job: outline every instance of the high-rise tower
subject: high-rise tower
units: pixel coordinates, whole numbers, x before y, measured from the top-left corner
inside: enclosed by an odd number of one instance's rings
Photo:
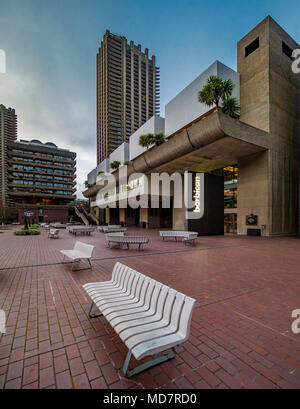
[[[7,182],[7,143],[17,140],[17,116],[14,109],[10,108],[6,108],[4,105],[0,104],[0,168],[0,216],[5,216],[5,209],[8,198],[7,191],[8,193]]]
[[[155,64],[155,56],[150,57],[147,47],[143,53],[140,45],[135,45],[132,40],[128,45],[126,38],[111,33],[107,30],[103,38],[97,57],[97,165],[109,156],[111,152],[128,139],[130,135],[155,114],[159,114],[160,107],[159,103],[160,97],[159,69]]]

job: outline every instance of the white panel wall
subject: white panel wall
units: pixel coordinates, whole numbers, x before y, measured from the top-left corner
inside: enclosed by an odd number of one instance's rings
[[[129,156],[131,160],[138,156],[147,150],[139,145],[139,137],[142,135],[152,133],[165,133],[165,119],[159,116],[154,116],[151,118],[139,128],[136,132],[131,135],[129,142],[129,149],[130,153]]]
[[[122,144],[117,148],[110,154],[109,159],[110,163],[116,161],[122,162],[121,163],[122,166],[124,162],[129,160],[129,143],[126,142]]]
[[[198,93],[204,86],[209,76],[214,75],[220,76],[224,80],[231,78],[235,86],[233,93],[233,96],[239,99],[240,95],[240,83],[239,74],[235,71],[228,67],[218,61],[217,61],[201,74],[168,103],[165,108],[165,128],[166,136],[169,136],[199,117],[212,108],[198,102]]]

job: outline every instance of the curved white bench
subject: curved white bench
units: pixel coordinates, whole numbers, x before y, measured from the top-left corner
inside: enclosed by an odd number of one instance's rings
[[[121,232],[126,232],[127,229],[125,227],[117,226],[102,226],[101,231],[104,233]]]
[[[57,229],[51,229],[51,227],[48,233],[48,238],[59,238],[59,230]]]
[[[198,232],[182,231],[175,231],[169,230],[171,231],[159,231],[159,235],[163,238],[164,241],[165,237],[170,237],[174,238],[174,241],[177,241],[177,238],[182,238],[182,242],[183,241],[186,243],[184,244],[191,243],[195,243],[195,241],[198,236]]]
[[[130,377],[164,361],[174,358],[176,352],[174,347],[183,343],[189,338],[191,318],[195,300],[136,271],[120,263],[116,263],[112,275],[112,279],[107,282],[85,284],[83,287],[93,301],[89,311],[89,316],[93,318],[103,315],[125,343],[129,350],[123,366],[125,376]],[[151,355],[155,355],[172,347],[172,351],[130,370],[128,369],[132,353],[137,360]],[[96,314],[92,314],[94,303],[101,312]]]
[[[76,236],[78,232],[79,233],[87,235],[91,235],[91,233],[95,231],[96,227],[94,226],[68,226],[67,229],[68,232],[71,233]]]
[[[149,242],[149,238],[145,236],[128,236],[122,235],[119,233],[109,233],[111,234],[106,234],[106,239],[109,247],[111,247],[111,244],[115,244],[122,245],[123,250],[124,249],[129,249],[130,244],[138,244],[140,250],[143,249],[143,244],[147,244]]]
[[[74,264],[77,262],[85,258],[88,262],[90,267],[88,268],[92,268],[91,261],[90,262],[91,259],[94,247],[95,246],[91,245],[77,241],[75,244],[74,248],[71,250],[60,250],[60,251],[63,255],[73,260],[72,269],[73,272]],[[78,268],[77,271],[79,270]],[[82,270],[84,269],[79,269]]]

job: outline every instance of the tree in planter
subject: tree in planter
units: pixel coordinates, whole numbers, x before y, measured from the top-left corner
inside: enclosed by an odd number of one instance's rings
[[[124,162],[123,165],[125,166],[129,166],[131,163],[132,162],[128,160]]]
[[[144,134],[146,135],[141,135],[139,138],[139,145],[146,148],[148,152],[150,145],[154,144],[153,143],[153,134]]]
[[[233,97],[229,97],[223,101],[221,108],[223,113],[229,115],[229,116],[234,118],[238,118],[240,114],[240,106],[237,99]]]
[[[231,79],[225,80],[217,76],[212,75],[208,78],[207,82],[202,89],[198,94],[198,98],[199,102],[206,104],[210,107],[214,105],[216,106],[217,110],[221,109],[222,112],[231,116],[235,118],[239,116],[240,107],[237,99],[231,96],[234,88],[234,85]],[[220,100],[223,100],[221,107],[220,106]]]
[[[98,171],[97,176],[99,176],[105,173],[102,171]]]
[[[165,137],[163,133],[160,133],[156,134],[149,134],[141,135],[139,139],[139,145],[146,148],[148,152],[150,146],[154,144],[157,146],[161,145],[165,141]]]
[[[156,146],[158,146],[165,142],[165,135],[162,133],[157,133],[159,134],[155,134],[153,139]]]
[[[111,170],[112,169],[118,169],[120,167],[121,163],[118,161],[114,161],[110,163]]]

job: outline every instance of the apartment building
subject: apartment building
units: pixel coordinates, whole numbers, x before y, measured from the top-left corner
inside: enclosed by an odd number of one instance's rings
[[[2,103],[0,106],[0,166],[0,193],[1,197],[0,206],[0,216],[5,216],[5,209],[7,204],[9,200],[8,194],[7,181],[8,174],[7,173],[7,158],[8,142],[14,142],[17,138],[17,116],[14,109],[10,108],[6,108]]]
[[[30,211],[34,213],[37,222],[48,222],[59,221],[64,222],[68,221],[69,213],[69,209],[76,197],[76,153],[58,147],[53,143],[43,143],[38,140],[33,140],[29,141],[23,140],[17,141],[15,132],[9,131],[1,141],[4,146],[4,160],[1,169],[1,173],[5,175],[4,181],[1,192],[1,217],[13,216],[14,220],[23,223],[25,211]],[[13,129],[16,129],[16,124],[14,124]]]
[[[125,37],[116,35],[107,30],[101,43],[97,57],[97,165],[105,159],[122,143],[128,141],[129,137],[133,133],[155,114],[159,114],[160,106],[160,84],[159,69],[156,65],[155,55],[150,57],[147,47],[143,53],[141,45],[135,45],[133,41],[128,42]]]

